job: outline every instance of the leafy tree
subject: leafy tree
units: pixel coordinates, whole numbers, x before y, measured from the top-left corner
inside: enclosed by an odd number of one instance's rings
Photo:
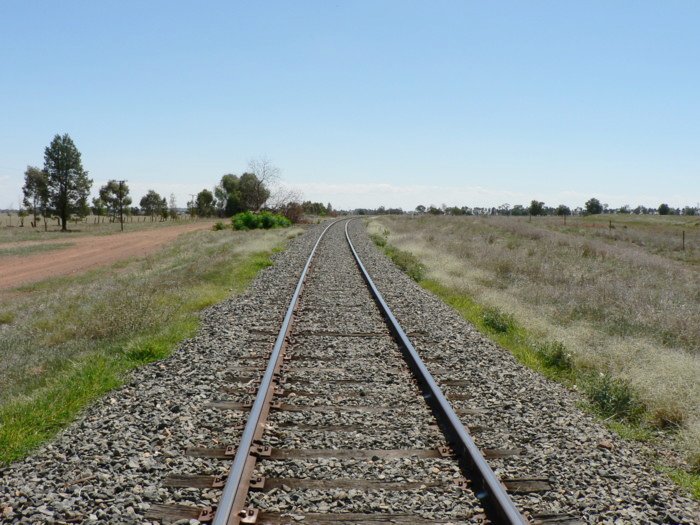
[[[114,180],[110,180],[107,184],[101,187],[99,191],[100,198],[106,205],[111,215],[113,222],[118,216],[123,228],[123,215],[125,207],[131,206],[132,200],[129,193],[128,185],[124,182]]]
[[[670,213],[670,208],[668,204],[664,203],[663,203],[659,205],[658,210],[659,215],[669,215]]]
[[[93,214],[98,218],[98,222],[102,222],[100,219],[106,215],[107,207],[106,203],[99,197],[96,197],[91,200],[93,204],[92,209]]]
[[[270,195],[270,191],[264,183],[253,173],[247,173],[242,174],[239,180],[239,186],[240,190],[242,207],[246,210],[258,211],[266,202]]]
[[[84,213],[87,208],[87,200],[93,180],[88,178],[88,172],[83,169],[81,161],[81,155],[68,133],[61,136],[56,134],[50,145],[45,148],[44,157],[44,170],[47,174],[47,184],[50,208],[54,209],[60,220],[62,231],[67,231],[67,222],[72,213]]]
[[[216,200],[216,206],[220,215],[228,216],[232,216],[245,210],[241,194],[240,181],[239,177],[233,174],[225,174],[221,179],[220,183],[215,188],[214,193]]]
[[[603,213],[603,206],[598,199],[592,198],[585,202],[586,213],[590,215],[599,214]]]
[[[535,200],[532,200],[530,205],[529,210],[530,215],[536,216],[545,214],[544,207],[544,202],[539,201]]]
[[[22,189],[23,193],[23,202],[25,206],[31,210],[34,219],[32,223],[33,228],[37,225],[38,216],[41,215],[44,219],[45,230],[47,226],[46,220],[49,214],[49,204],[48,181],[47,173],[36,167],[28,166],[25,172],[25,182]]]
[[[167,214],[168,206],[165,198],[161,197],[158,193],[153,190],[148,190],[147,194],[143,197],[141,199],[139,203],[145,215],[149,215],[152,221],[155,215],[162,216],[165,210],[167,219]]]
[[[416,206],[415,210],[417,213],[421,213],[421,214],[426,212],[426,207],[423,205],[419,205],[417,206]]]
[[[689,206],[685,206],[683,210],[683,214],[693,216],[697,214],[697,209],[693,207]]]
[[[206,189],[204,189],[197,194],[195,202],[196,214],[200,217],[208,217],[213,215],[214,211],[214,196],[212,192]]]
[[[571,215],[571,210],[568,206],[561,204],[556,209],[556,214],[559,216],[564,216]]]

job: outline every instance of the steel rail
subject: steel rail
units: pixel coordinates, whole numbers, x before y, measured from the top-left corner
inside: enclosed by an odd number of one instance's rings
[[[348,229],[351,219],[345,223],[345,235],[356,262],[375,300],[386,319],[403,352],[408,364],[418,381],[424,389],[426,400],[432,408],[461,464],[468,472],[473,482],[471,488],[484,507],[493,523],[526,525],[527,520],[523,517],[490,467],[452,407],[437,384],[371,278],[351,241]]]
[[[253,404],[237,450],[211,525],[228,525],[240,522],[240,517],[236,513],[244,509],[235,509],[237,499],[246,494],[250,479],[246,479],[246,475],[250,476],[249,464],[261,417],[266,406],[280,356],[290,327],[293,314],[311,263],[318,246],[328,229],[340,221],[336,220],[327,226],[316,241],[303,269],[285,315],[284,320],[273,347],[269,361]]]

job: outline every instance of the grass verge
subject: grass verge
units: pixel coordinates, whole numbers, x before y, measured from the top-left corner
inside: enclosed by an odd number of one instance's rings
[[[425,278],[425,274],[418,258],[409,252],[401,250],[388,243],[388,230],[381,233],[371,233],[370,238],[394,263],[423,287],[437,296],[444,302],[456,310],[479,331],[510,352],[524,365],[560,383],[583,392],[588,402],[587,408],[600,417],[603,423],[623,438],[638,441],[654,441],[658,434],[645,423],[646,407],[627,382],[587,367],[577,366],[572,356],[561,342],[543,339],[541,334],[534,333],[523,326],[512,316],[492,307],[481,304],[463,292],[447,286],[434,279]],[[694,498],[700,500],[700,472],[689,472],[681,469],[659,466],[658,470],[667,473],[677,484],[690,492]]]
[[[25,291],[12,312],[16,317],[4,345],[0,344],[0,354],[8,357],[0,372],[10,391],[0,401],[0,464],[5,464],[23,457],[74,420],[78,413],[100,396],[123,384],[129,371],[144,364],[168,357],[179,342],[195,333],[200,323],[198,314],[203,309],[245,289],[260,270],[272,264],[271,255],[282,248],[287,239],[286,234],[267,232],[233,233],[229,232],[200,232],[189,234],[155,256],[131,262],[115,276],[115,270],[104,270],[69,279],[53,280]],[[21,315],[29,309],[31,315]]]

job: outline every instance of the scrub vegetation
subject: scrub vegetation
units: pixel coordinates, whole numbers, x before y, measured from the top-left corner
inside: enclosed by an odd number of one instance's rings
[[[149,257],[126,261],[77,276],[50,279],[1,293],[3,306],[0,312],[0,427],[0,464],[20,458],[68,424],[89,402],[122,383],[129,370],[146,363],[167,357],[179,341],[194,334],[199,324],[199,311],[234,293],[240,293],[261,269],[271,264],[270,255],[302,230],[263,230],[251,232],[201,231],[184,234],[166,248]]]
[[[700,323],[700,218],[692,217],[593,216],[566,220],[552,217],[457,217],[424,215],[416,217],[383,216],[369,221],[369,232],[393,259],[392,253],[408,254],[424,271],[417,280],[463,314],[462,315],[529,366],[584,392],[592,408],[625,436],[646,438],[659,434],[684,450],[692,470],[700,473]],[[690,475],[695,492],[699,496],[697,476]],[[685,230],[685,249],[680,245]]]

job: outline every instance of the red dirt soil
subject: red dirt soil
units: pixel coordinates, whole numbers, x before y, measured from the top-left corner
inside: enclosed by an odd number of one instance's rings
[[[73,238],[57,236],[46,243],[70,242],[71,246],[53,251],[22,256],[10,256],[0,257],[0,291],[53,277],[79,273],[125,259],[149,255],[185,232],[212,228],[210,222],[196,222],[183,225],[162,227],[156,229],[99,236],[86,236]],[[34,240],[26,244],[37,244]],[[11,243],[16,245],[25,243]]]

